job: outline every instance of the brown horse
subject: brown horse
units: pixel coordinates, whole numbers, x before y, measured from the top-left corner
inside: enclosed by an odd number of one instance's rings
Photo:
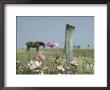
[[[26,43],[27,49],[27,51],[30,51],[30,48],[36,48],[36,51],[38,51],[40,46],[44,46],[42,47],[45,48],[45,43],[43,42],[28,42]]]

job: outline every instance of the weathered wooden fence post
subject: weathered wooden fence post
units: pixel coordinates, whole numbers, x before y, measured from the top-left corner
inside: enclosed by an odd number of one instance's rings
[[[66,63],[69,64],[69,62],[73,60],[73,34],[75,27],[68,24],[66,24],[66,28],[65,37],[65,45],[66,59]]]

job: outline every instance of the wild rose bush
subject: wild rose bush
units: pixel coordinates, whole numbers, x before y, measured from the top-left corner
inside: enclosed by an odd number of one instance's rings
[[[47,45],[52,48],[55,47],[61,46],[60,45],[60,43],[56,42],[48,42]]]
[[[55,56],[54,57],[55,62],[51,63],[53,62],[49,63],[52,65],[53,63],[53,67],[49,68],[48,66],[42,66],[43,63],[45,63],[46,59],[47,56],[43,53],[42,52],[38,52],[35,56],[35,60],[31,60],[26,64],[28,65],[23,66],[21,63],[20,65],[20,61],[17,61],[17,67],[18,73],[19,73],[23,74],[21,73],[25,74],[23,73],[28,74],[35,74],[33,73],[42,74],[60,74],[58,73],[62,74],[66,74],[67,68],[66,69],[65,65],[61,64],[61,61],[63,57],[60,53],[61,52],[56,52]],[[70,71],[72,73],[70,69],[72,69],[74,68],[73,67],[78,65],[79,64],[76,65],[75,62],[73,62],[69,64],[73,64],[75,66],[72,66],[72,68],[70,67],[71,68],[67,70]]]

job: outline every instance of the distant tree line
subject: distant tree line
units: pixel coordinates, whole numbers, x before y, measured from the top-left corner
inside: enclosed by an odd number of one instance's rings
[[[74,45],[74,48],[80,48],[80,45]]]
[[[81,46],[79,45],[75,45],[72,47],[77,48],[81,48]],[[90,45],[90,44],[88,44],[87,46],[89,49]]]

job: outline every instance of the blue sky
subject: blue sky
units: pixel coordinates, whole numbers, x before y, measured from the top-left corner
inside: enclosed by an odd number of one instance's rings
[[[94,17],[92,16],[61,16],[17,16],[16,19],[17,31],[17,48],[26,48],[26,42],[31,41],[41,41],[45,42],[54,41],[59,42],[63,45],[60,46],[63,47],[64,45],[65,40],[65,36],[66,24],[69,24],[75,26],[75,29],[73,35],[73,45],[80,45],[82,49],[83,48],[86,48],[89,43],[90,45],[91,46],[89,47],[94,48]]]

